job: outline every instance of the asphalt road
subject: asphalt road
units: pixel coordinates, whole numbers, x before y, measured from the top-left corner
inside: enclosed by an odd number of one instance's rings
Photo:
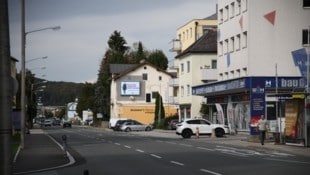
[[[75,127],[66,129],[56,128],[51,128],[45,131],[60,142],[62,136],[66,134],[70,152],[76,159],[77,163],[71,166],[45,173],[52,175],[82,175],[84,170],[88,170],[90,175],[131,175],[135,174],[142,175],[163,175],[167,174],[182,175],[248,175],[270,175],[279,174],[283,175],[300,174],[310,174],[310,158],[283,152],[249,149],[234,147],[218,143],[206,142],[201,139],[183,139],[178,136],[169,138],[165,137],[153,137],[138,135],[134,132],[130,133],[107,131],[90,128]]]

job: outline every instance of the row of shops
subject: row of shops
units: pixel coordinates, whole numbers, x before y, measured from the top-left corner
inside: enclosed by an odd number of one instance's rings
[[[263,114],[268,120],[270,131],[279,135],[284,142],[309,146],[309,130],[310,122],[307,95],[305,92],[306,82],[304,78],[300,77],[272,77],[245,77],[224,81],[215,82],[193,87],[192,92],[193,95],[203,96],[207,99],[205,102],[209,109],[209,120],[210,120],[216,123],[223,123],[229,126],[231,132],[236,132],[241,131],[248,132],[251,137],[258,137],[257,123]]]

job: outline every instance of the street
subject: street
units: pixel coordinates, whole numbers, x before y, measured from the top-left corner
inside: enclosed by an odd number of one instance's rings
[[[63,175],[74,174],[83,174],[83,171],[87,169],[91,175],[108,174],[166,174],[189,175],[204,174],[219,175],[266,174],[279,174],[283,175],[300,174],[308,174],[310,170],[310,158],[295,154],[280,151],[239,147],[210,141],[209,136],[205,136],[199,139],[192,137],[192,139],[183,139],[176,135],[171,134],[167,137],[168,134],[161,134],[164,136],[150,137],[146,132],[116,132],[99,129],[83,127],[74,127],[69,129],[51,128],[44,130],[50,135],[60,142],[63,135],[67,135],[67,142],[69,151],[76,160],[75,164],[71,166],[51,171],[46,173]],[[221,138],[224,143],[226,138]]]

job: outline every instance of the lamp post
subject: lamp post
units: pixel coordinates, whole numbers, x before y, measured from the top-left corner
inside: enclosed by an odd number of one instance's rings
[[[59,30],[60,28],[60,26],[52,27],[48,27],[30,31],[26,32],[25,29],[25,0],[21,0],[21,102],[20,100],[21,106],[21,142],[20,146],[23,150],[24,146],[24,142],[25,126],[25,82],[25,70],[26,70],[25,66],[26,60],[25,62],[26,35],[32,33],[41,31],[46,30]]]

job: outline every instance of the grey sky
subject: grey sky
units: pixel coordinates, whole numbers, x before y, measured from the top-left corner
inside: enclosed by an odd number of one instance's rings
[[[148,50],[161,49],[169,59],[173,59],[176,54],[168,51],[171,47],[171,40],[176,38],[176,30],[190,20],[203,18],[211,15],[215,13],[216,5],[217,0],[25,0],[26,4],[26,31],[30,31],[46,27],[61,25],[61,30],[57,31],[48,30],[44,31],[31,33],[27,35],[26,60],[45,56],[49,59],[32,61],[27,63],[26,67],[34,72],[38,78],[45,74],[44,78],[50,81],[64,81],[77,82],[96,81],[101,60],[107,48],[107,41],[114,30],[121,31],[122,35],[126,40],[129,47],[135,42],[141,41]],[[11,55],[19,60],[21,56],[20,31],[20,15],[20,0],[9,0],[9,5],[11,48]],[[48,67],[45,70],[37,69],[43,66]]]

